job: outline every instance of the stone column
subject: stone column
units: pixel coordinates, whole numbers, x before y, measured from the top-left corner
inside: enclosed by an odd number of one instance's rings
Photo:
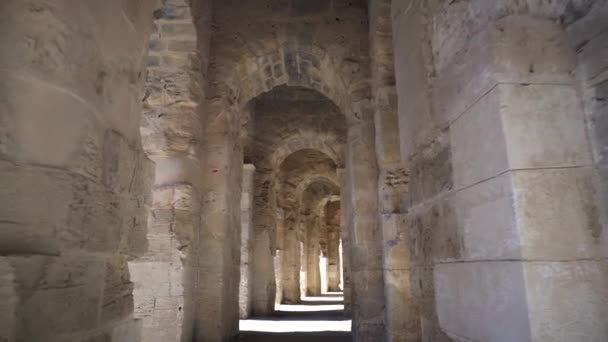
[[[252,296],[251,267],[253,224],[252,220],[253,214],[253,181],[255,170],[254,164],[246,164],[243,168],[243,177],[241,203],[241,248],[240,271],[240,282],[239,301],[240,319],[250,318],[252,310]]]
[[[253,215],[254,231],[252,271],[253,291],[253,315],[271,315],[274,311],[276,289],[274,265],[275,244],[274,240],[275,232],[275,211],[271,203],[270,192],[270,187],[272,176],[269,172],[264,172],[256,171],[254,178],[254,210]]]
[[[196,292],[197,310],[196,341],[220,341],[229,339],[238,333],[239,311],[239,294],[241,210],[241,187],[243,180],[243,158],[240,144],[238,115],[227,104],[213,102],[208,104],[208,119],[204,137],[205,159],[204,175],[205,185],[205,200],[203,210],[203,228],[200,235],[199,263],[200,267],[198,288]]]
[[[300,246],[296,224],[296,222],[288,222],[286,228],[285,226],[282,260],[283,260],[283,302],[291,304],[299,303],[300,299]]]
[[[342,265],[340,263],[340,245],[340,233],[339,228],[335,227],[330,227],[328,233],[328,254],[327,258],[328,262],[327,274],[328,284],[328,291],[335,292],[340,291],[339,284],[340,286],[340,269]]]
[[[189,4],[182,0],[164,4],[156,12],[155,29],[150,38],[147,60],[148,64],[143,117],[141,130],[143,145],[147,155],[155,162],[156,168],[152,210],[148,224],[148,235],[149,247],[145,256],[129,263],[134,289],[135,316],[143,321],[142,341],[187,341],[192,340],[195,307],[194,290],[196,280],[197,254],[201,221],[202,179],[201,148],[202,124],[200,102],[203,90],[201,86],[203,76],[196,72],[189,73],[189,77],[183,78],[184,70],[198,70],[204,66],[207,57],[196,51],[197,41],[197,30],[193,22]],[[183,28],[183,36],[177,37],[171,34],[177,24]],[[168,84],[179,87],[180,91],[168,91]],[[181,14],[166,18],[163,14],[168,12]],[[191,46],[188,51],[182,46]],[[168,321],[167,316],[176,317]]]
[[[82,340],[137,341],[141,322],[133,318],[132,284],[127,263],[129,259],[142,254],[146,248],[146,217],[151,201],[150,191],[153,181],[153,166],[143,154],[139,132],[145,53],[150,34],[153,2],[139,1],[103,6],[92,2],[80,3],[76,12],[72,3],[58,2],[7,0],[0,3],[0,11],[8,17],[1,24],[0,43],[11,48],[0,52],[0,301],[0,341]]]
[[[375,150],[373,113],[368,102],[359,103],[362,118],[351,124],[348,129],[347,165],[350,206],[349,232],[351,255],[351,273],[353,300],[353,332],[355,341],[378,341],[384,339],[384,293],[382,263],[382,237],[378,222],[378,208],[377,204],[378,190],[378,173]]]
[[[420,271],[420,283],[436,300],[422,302],[424,339],[444,333],[448,338],[485,341],[538,341],[607,340],[608,276],[606,265],[606,243],[602,242],[592,175],[590,150],[581,103],[572,74],[574,58],[563,29],[557,22],[536,15],[520,14],[505,16],[503,9],[489,8],[470,17],[462,17],[466,4],[446,5],[431,13],[432,18],[416,18],[420,12],[401,1],[403,8],[396,13],[395,35],[399,91],[406,102],[400,109],[400,120],[417,135],[402,135],[410,149],[415,154],[411,184],[413,203],[408,218],[416,242],[412,251],[415,261],[432,265],[433,272]],[[433,111],[421,106],[416,113],[411,91],[420,88],[420,80],[406,76],[418,76],[421,65],[412,63],[421,36],[416,24],[433,22],[433,78],[421,81],[432,82]],[[465,40],[451,34],[473,22],[477,24]],[[432,144],[421,140],[437,134],[437,126],[443,128]],[[428,92],[421,90],[420,99],[428,98]],[[438,326],[431,331],[425,329],[425,324]],[[428,146],[428,150],[417,150],[416,145]]]
[[[345,169],[338,169],[337,172],[340,183],[340,211],[340,222],[341,226],[340,228],[342,244],[343,272],[344,311],[345,317],[350,317],[352,313],[352,296],[350,274],[351,255],[349,227],[351,225],[349,221],[352,216],[350,213],[350,192],[348,186],[348,175]]]
[[[307,287],[306,292],[308,296],[317,296],[321,294],[321,284],[319,264],[320,249],[319,238],[319,217],[315,214],[310,214],[305,217],[306,244],[307,253]]]
[[[370,26],[370,46],[372,61],[372,92],[374,108],[374,119],[376,131],[376,149],[379,167],[378,191],[380,222],[383,238],[383,265],[386,308],[385,312],[386,334],[386,341],[420,341],[419,326],[420,322],[416,305],[414,301],[410,284],[410,274],[409,263],[410,259],[407,229],[400,214],[405,212],[406,208],[405,198],[407,193],[407,172],[400,154],[399,123],[397,109],[397,96],[394,81],[394,64],[392,38],[391,0],[372,0],[369,4]]]

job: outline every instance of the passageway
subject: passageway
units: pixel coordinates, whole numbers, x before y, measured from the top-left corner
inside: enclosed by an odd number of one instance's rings
[[[272,315],[247,319],[240,321],[240,333],[235,342],[279,342],[283,341],[296,342],[326,342],[341,342],[352,341],[351,332],[351,320],[344,315],[343,294],[339,292],[331,292],[312,297],[304,297],[299,304],[284,304],[276,305],[276,311]]]
[[[110,0],[106,1],[0,0],[0,162],[0,342],[272,342],[276,341],[433,342],[460,341],[499,342],[608,342],[608,0]]]

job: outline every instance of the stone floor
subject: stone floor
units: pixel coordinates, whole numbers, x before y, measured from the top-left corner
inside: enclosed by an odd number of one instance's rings
[[[299,305],[278,305],[276,313],[269,317],[258,317],[240,321],[241,334],[236,341],[249,342],[279,342],[283,341],[296,342],[352,342],[350,330],[351,321],[343,316],[343,298],[336,294],[326,294],[319,297],[307,297]]]

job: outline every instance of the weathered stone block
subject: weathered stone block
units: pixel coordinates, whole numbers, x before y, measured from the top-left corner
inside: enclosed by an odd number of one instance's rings
[[[105,186],[85,180],[80,180],[73,185],[73,197],[69,205],[69,213],[66,226],[60,233],[61,240],[65,245],[90,251],[103,252],[113,252],[117,251],[122,240],[124,231],[122,218],[125,213],[124,197],[107,190]]]
[[[608,339],[608,298],[605,294],[608,283],[608,263],[604,260],[590,260],[588,261],[558,262],[537,262],[525,263],[523,269],[526,282],[526,294],[528,305],[528,312],[532,341],[549,341],[563,342],[575,340],[598,342]]]
[[[494,88],[458,119],[452,125],[450,131],[451,161],[453,169],[455,187],[459,189],[498,175],[509,168],[507,150],[504,133],[503,122],[501,118],[501,88]]]
[[[571,85],[541,85],[519,86],[500,85],[500,107],[507,147],[510,169],[550,167],[563,167],[587,165],[591,162],[590,149],[585,130],[584,116],[576,90]]]
[[[606,250],[600,239],[602,230],[597,199],[592,179],[592,171],[589,167],[568,169],[516,171],[512,174],[512,181],[514,192],[514,204],[516,212],[515,222],[518,226],[522,248],[522,254],[525,258],[545,260],[571,260],[585,258],[606,257]]]
[[[381,216],[382,220],[383,244],[383,262],[384,268],[390,270],[394,269],[401,270],[407,270],[410,266],[410,247],[408,230],[411,228],[407,226],[407,219],[405,215],[391,214],[386,214]]]
[[[420,340],[420,318],[418,309],[418,305],[413,297],[410,270],[385,270],[384,274],[386,307],[386,333],[389,337],[388,340],[393,341],[416,341]]]
[[[500,83],[542,83],[571,84],[573,80],[571,72],[574,66],[574,58],[562,29],[550,21],[528,16],[508,16],[493,23],[472,38],[461,54],[446,53],[449,61],[444,70],[438,70],[438,78],[433,89],[433,100],[437,116],[441,122],[450,122],[458,117],[495,86]]]
[[[460,191],[454,196],[452,201],[456,214],[455,218],[463,243],[463,259],[468,260],[494,260],[517,259],[521,257],[521,244],[518,228],[514,219],[515,215],[514,197],[512,186],[512,179],[510,174],[505,174]]]
[[[17,285],[15,281],[15,276],[13,267],[8,259],[2,256],[0,259],[0,341],[13,342],[16,340],[17,319],[18,303],[19,299],[17,293]]]
[[[137,151],[130,146],[125,138],[115,131],[111,130],[106,130],[104,137],[103,160],[103,175],[104,185],[112,191],[116,193],[121,193],[128,189],[136,171],[135,167],[137,160]]]
[[[99,177],[101,169],[101,129],[95,119],[94,110],[90,104],[77,97],[71,95],[64,89],[58,88],[40,80],[29,78],[13,77],[7,76],[0,86],[3,90],[0,96],[0,102],[5,110],[0,111],[1,122],[6,123],[12,131],[4,133],[3,145],[2,149],[4,154],[14,160],[60,168],[70,169],[93,178]]]
[[[87,287],[77,286],[76,287],[52,288],[36,291],[21,302],[19,317],[29,317],[21,321],[18,328],[18,337],[26,341],[41,341],[51,336],[56,336],[94,328],[97,324],[101,290],[92,295]]]
[[[526,287],[524,271],[524,265],[520,262],[497,262],[452,263],[435,265],[434,277],[437,312],[441,329],[448,335],[456,340],[465,339],[480,341],[505,342],[518,341],[531,341],[528,311],[528,304],[526,300]],[[501,325],[491,325],[499,320]]]
[[[431,265],[435,262],[441,262],[457,260],[462,260],[465,248],[464,241],[465,236],[462,231],[462,227],[457,224],[455,210],[452,195],[424,208],[409,213],[407,217],[407,223],[409,239],[410,265]]]
[[[102,322],[118,321],[127,317],[133,313],[133,283],[131,283],[128,265],[124,257],[115,257],[107,260],[106,264],[105,283],[103,290],[103,294],[101,306],[101,318]]]
[[[355,306],[355,314],[360,324],[383,324],[384,320],[384,299],[383,274],[383,270],[352,270],[351,275],[351,282],[354,293],[357,300]]]
[[[162,35],[169,38],[176,37],[196,37],[196,29],[194,25],[190,22],[167,22],[162,24],[160,30]]]
[[[454,186],[453,179],[452,154],[449,138],[449,131],[446,131],[437,137],[435,141],[426,148],[420,151],[411,161],[409,191],[410,189],[410,197],[414,205],[425,201],[443,192],[451,190]]]
[[[58,254],[61,249],[61,244],[57,235],[65,228],[69,209],[65,206],[73,199],[72,188],[73,178],[63,172],[57,170],[40,168],[19,168],[9,162],[0,162],[0,171],[2,175],[0,179],[2,191],[0,191],[0,216],[2,220],[0,232],[0,249],[5,253],[27,253]]]

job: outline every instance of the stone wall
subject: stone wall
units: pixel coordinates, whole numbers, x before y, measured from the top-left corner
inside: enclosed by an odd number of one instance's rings
[[[146,45],[150,32],[154,1],[134,1],[88,2],[76,6],[66,1],[8,1],[0,3],[0,13],[8,14],[0,26],[0,41],[11,48],[0,53],[0,132],[0,218],[0,256],[1,279],[0,341],[136,341],[141,323],[133,318],[132,284],[127,264],[129,259],[146,251],[146,214],[151,202],[150,192],[153,178],[152,164],[143,154],[139,131]]]
[[[605,340],[606,295],[601,294],[607,280],[604,245],[598,233],[599,221],[589,142],[585,130],[584,115],[573,74],[575,62],[563,25],[585,12],[588,4],[563,6],[538,2],[499,1],[495,2],[467,1],[452,3],[425,3],[418,1],[393,2],[393,13],[402,155],[410,166],[410,202],[408,216],[413,284],[420,310],[423,340],[540,341]]]
[[[155,162],[156,170],[152,209],[149,219],[148,232],[149,248],[145,255],[129,264],[134,283],[135,315],[143,321],[142,341],[191,341],[196,308],[194,300],[198,267],[197,256],[201,223],[202,188],[201,165],[202,109],[201,105],[204,95],[204,76],[208,58],[209,2],[201,2],[193,8],[184,0],[163,1],[154,12],[154,29],[150,37],[148,48],[145,93],[143,97],[144,109],[141,131],[145,153]]]
[[[608,1],[596,1],[586,15],[573,22],[566,28],[571,49],[576,52],[576,77],[579,84],[579,89],[583,102],[588,133],[591,143],[594,170],[593,183],[596,192],[598,204],[597,213],[601,223],[593,232],[594,237],[602,241],[602,245],[607,246],[608,240],[608,140],[604,132],[608,131],[608,72],[608,60],[605,56],[608,52],[608,25],[606,21],[608,14]]]

